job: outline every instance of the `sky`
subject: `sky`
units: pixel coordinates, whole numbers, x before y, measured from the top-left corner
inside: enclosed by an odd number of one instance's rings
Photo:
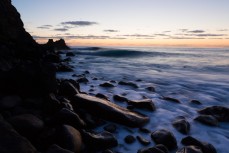
[[[229,0],[12,0],[13,4],[20,13],[26,30],[32,35],[37,42],[44,43],[51,38],[55,40],[57,39],[64,38],[69,46],[74,46],[186,46],[191,47],[195,46],[202,47],[229,47]]]

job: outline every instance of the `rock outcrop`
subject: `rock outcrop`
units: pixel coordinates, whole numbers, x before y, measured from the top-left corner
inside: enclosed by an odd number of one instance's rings
[[[51,50],[70,50],[70,49],[66,44],[64,39],[60,39],[54,42],[53,39],[49,39],[47,43],[43,45],[46,47]]]

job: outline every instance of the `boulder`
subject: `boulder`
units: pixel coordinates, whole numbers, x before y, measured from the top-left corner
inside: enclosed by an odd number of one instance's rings
[[[96,97],[101,98],[106,100],[110,100],[109,99],[106,95],[99,93],[95,95]]]
[[[68,52],[67,51],[66,56],[71,56],[72,57],[76,55],[72,52]]]
[[[149,121],[149,117],[129,110],[125,108],[119,106],[109,101],[95,97],[89,95],[83,94],[78,94],[74,96],[71,101],[74,107],[74,105],[75,105],[80,107],[97,116],[98,117],[108,120],[118,123],[128,126],[133,127],[140,127],[147,123]]]
[[[8,119],[8,120],[15,129],[22,135],[30,139],[34,139],[44,127],[44,122],[42,120],[31,114],[24,114],[22,115],[14,116]]]
[[[44,153],[74,153],[74,152],[64,149],[59,146],[54,144],[55,145],[50,146],[46,152]]]
[[[218,106],[210,106],[198,111],[201,114],[207,115],[211,115],[215,117],[218,121],[227,122],[229,122],[229,109],[228,107]]]
[[[141,148],[143,149],[138,150],[138,153],[169,153],[168,149],[163,145],[162,144],[158,144],[160,145],[157,145],[153,147]]]
[[[169,101],[176,103],[181,103],[179,100],[171,97],[163,97],[164,100]]]
[[[150,86],[146,88],[148,91],[155,92],[156,91],[154,87],[152,86]]]
[[[139,130],[140,131],[144,133],[150,133],[152,132],[148,129],[143,127],[140,127]]]
[[[22,99],[18,96],[16,95],[10,95],[12,96],[7,96],[2,98],[1,100],[0,98],[0,110],[3,110],[12,108],[21,104]]]
[[[63,148],[71,151],[75,153],[80,153],[82,149],[83,144],[80,132],[71,126],[67,125],[63,125],[59,127],[56,132],[56,141],[57,145],[58,145]]]
[[[188,146],[184,147],[176,152],[177,153],[203,153],[201,149],[199,147],[193,146]]]
[[[156,144],[162,144],[166,146],[169,150],[172,150],[177,148],[177,143],[176,139],[173,134],[170,131],[163,129],[159,130],[154,131],[151,135],[152,140],[153,139]]]
[[[213,145],[206,142],[203,142],[194,138],[190,136],[186,136],[188,137],[183,138],[181,141],[182,144],[186,146],[196,146],[200,148],[201,148],[202,152],[205,153],[217,153],[217,152]]]
[[[131,100],[127,101],[128,105],[131,105],[135,107],[136,108],[145,109],[151,111],[155,111],[156,110],[156,106],[155,105],[151,99],[145,99],[141,100]]]
[[[37,153],[37,151],[33,145],[24,137],[23,137],[15,131],[11,125],[5,121],[0,117],[0,152],[3,153]]]
[[[112,133],[116,132],[117,128],[118,127],[114,124],[109,124],[105,126],[104,129],[105,130],[111,133]]]
[[[198,100],[191,100],[190,103],[198,105],[199,105],[203,104]]]
[[[146,139],[141,136],[138,136],[136,137],[137,139],[141,144],[146,146],[150,144],[151,142],[150,141]]]
[[[79,92],[71,82],[67,81],[62,81],[64,82],[61,82],[59,89],[59,94],[67,97],[71,97],[79,93]]]
[[[119,144],[118,143],[117,139],[113,136],[114,135],[106,131],[99,134],[95,134],[84,131],[83,130],[83,135],[84,141],[87,146],[87,148],[91,151],[98,151],[108,149],[114,147],[115,147]]]
[[[218,121],[214,116],[210,115],[200,115],[193,120],[195,120],[206,125],[214,126],[218,126]]]
[[[124,139],[124,140],[127,144],[131,144],[135,142],[136,140],[136,138],[135,137],[131,135],[127,135]]]
[[[172,124],[174,127],[175,128],[180,132],[183,134],[188,134],[190,130],[190,123],[184,118],[186,117],[181,116],[179,117],[177,117],[172,123]]]
[[[86,83],[90,81],[85,77],[81,77],[77,79],[77,82],[82,83]]]
[[[76,128],[82,128],[86,127],[86,123],[75,113],[68,109],[64,108],[62,108],[59,112],[54,115],[49,122],[49,123],[56,124],[65,124],[70,125]]]
[[[101,84],[98,86],[105,87],[116,87],[114,85],[108,82],[105,82]]]
[[[56,65],[57,72],[73,72],[74,70],[73,71],[72,66],[71,68],[68,64],[64,63],[60,63]]]
[[[120,95],[115,95],[114,94],[113,99],[117,101],[122,101],[127,102],[129,100],[125,97]]]
[[[129,86],[134,88],[138,88],[138,87],[135,83],[131,82],[120,81],[118,84],[120,85],[124,85]]]

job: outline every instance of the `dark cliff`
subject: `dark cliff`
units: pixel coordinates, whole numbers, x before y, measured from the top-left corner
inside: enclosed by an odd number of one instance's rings
[[[29,33],[25,31],[24,26],[19,14],[16,9],[11,3],[11,0],[1,0],[0,3],[0,85],[0,93],[10,93],[14,92],[22,94],[37,93],[41,93],[53,90],[53,84],[55,84],[55,68],[49,63],[44,60],[44,58],[48,53],[45,49],[35,42],[35,41]]]
[[[49,39],[47,43],[42,46],[46,46],[44,47],[49,48],[55,50],[70,50],[70,49],[66,44],[64,39],[61,39],[54,42],[53,39]]]

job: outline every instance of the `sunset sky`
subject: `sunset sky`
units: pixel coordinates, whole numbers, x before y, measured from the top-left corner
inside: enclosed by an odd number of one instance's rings
[[[13,4],[20,13],[26,29],[39,43],[44,43],[50,38],[57,39],[64,38],[69,45],[74,46],[187,46],[210,47],[229,47],[229,0],[12,0]]]

